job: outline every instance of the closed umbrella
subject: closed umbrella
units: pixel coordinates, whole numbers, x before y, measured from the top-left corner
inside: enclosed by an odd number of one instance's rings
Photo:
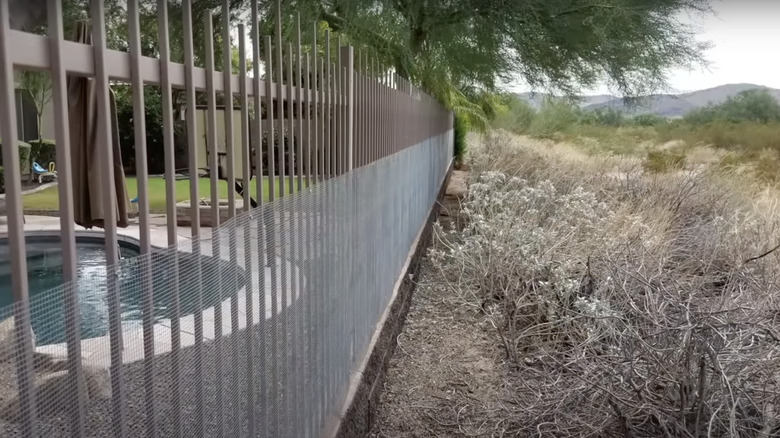
[[[102,190],[111,190],[115,193],[117,226],[128,227],[128,197],[122,163],[118,129],[118,123],[114,93],[110,90],[110,106],[111,144],[102,144],[98,139],[98,111],[96,86],[93,78],[69,76],[67,82],[68,92],[70,145],[73,169],[74,219],[77,224],[88,228],[97,227],[104,228],[105,208],[103,201]],[[114,179],[113,187],[102,187],[100,175],[104,170],[98,159],[99,148],[112,147]],[[80,22],[77,26],[74,41],[85,44],[92,44],[91,30],[86,23]]]

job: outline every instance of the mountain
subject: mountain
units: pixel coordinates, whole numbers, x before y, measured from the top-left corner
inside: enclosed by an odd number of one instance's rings
[[[609,95],[579,96],[580,107],[586,110],[593,110],[610,108],[623,111],[631,115],[644,114],[650,113],[672,118],[681,117],[691,111],[705,106],[709,104],[717,105],[744,91],[755,89],[765,89],[780,102],[780,90],[753,84],[728,84],[712,88],[681,94],[656,94],[643,97],[632,105],[627,105],[622,98]],[[522,93],[517,96],[529,103],[538,109],[546,95],[539,93]]]
[[[760,89],[766,90],[780,102],[780,90],[753,84],[728,84],[712,88],[681,94],[661,94],[651,95],[640,99],[636,105],[626,106],[623,99],[617,98],[602,102],[583,106],[587,110],[594,110],[602,108],[611,108],[621,110],[633,115],[650,113],[668,117],[682,117],[691,111],[711,104],[715,105],[723,103],[729,98],[747,90]]]
[[[598,105],[618,98],[612,95],[586,95],[577,97],[580,107],[585,107],[593,105]],[[536,109],[540,108],[545,98],[554,96],[544,93],[526,92],[517,94],[517,97],[527,102]]]

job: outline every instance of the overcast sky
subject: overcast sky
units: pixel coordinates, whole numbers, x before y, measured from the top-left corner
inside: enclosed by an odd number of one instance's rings
[[[718,16],[694,17],[686,17],[682,19],[701,30],[699,38],[713,43],[713,47],[705,54],[711,64],[708,70],[699,69],[692,71],[670,71],[669,82],[673,92],[685,92],[708,88],[730,83],[751,83],[780,89],[780,0],[713,0],[713,6]],[[608,93],[607,87],[600,87],[594,90],[585,90],[586,94]],[[531,91],[519,83],[509,87],[514,91]]]

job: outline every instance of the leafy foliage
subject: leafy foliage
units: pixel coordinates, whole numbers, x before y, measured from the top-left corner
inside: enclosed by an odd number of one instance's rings
[[[726,102],[719,105],[711,105],[688,114],[684,119],[688,122],[694,124],[705,124],[717,121],[723,121],[735,123],[740,122],[748,122],[765,123],[780,122],[780,103],[765,90],[757,89],[744,91],[733,97],[729,97]]]
[[[29,172],[31,164],[30,161],[31,144],[21,141],[16,141],[18,149],[20,165],[20,170],[22,173]],[[2,157],[0,153],[0,166],[3,166]],[[6,147],[2,145],[2,141],[0,141],[0,148]]]
[[[38,159],[38,155],[41,149],[42,140],[43,118],[43,112],[46,105],[52,101],[52,85],[51,78],[48,72],[38,71],[19,71],[19,82],[20,88],[28,92],[35,107],[37,119],[38,141],[31,144],[30,155],[29,157],[30,165]],[[29,175],[30,182],[34,177],[32,170]]]
[[[30,154],[32,159],[31,161],[36,161],[45,168],[46,168],[49,162],[56,162],[56,145],[53,139],[41,139],[41,140],[30,141],[31,150]]]
[[[466,149],[466,136],[468,129],[466,125],[466,121],[460,116],[456,114],[454,124],[454,150],[455,166],[461,166],[465,159]]]
[[[639,94],[663,85],[667,68],[699,62],[705,45],[694,42],[691,30],[673,17],[680,12],[704,12],[710,10],[706,0],[665,0],[654,2],[635,0],[534,0],[522,2],[506,2],[499,0],[453,2],[398,0],[327,1],[295,0],[286,3],[310,17],[327,22],[329,26],[379,56],[381,62],[446,102],[453,102],[446,91],[452,87],[475,103],[482,94],[496,92],[502,83],[518,76],[535,88],[554,88],[570,95],[581,86],[591,86],[605,79],[626,95]]]
[[[148,85],[144,87],[146,140],[148,169],[150,173],[162,173],[164,169],[164,136],[162,116],[162,107],[161,103],[162,95],[159,87]],[[123,164],[132,168],[135,168],[135,153],[136,143],[134,127],[134,117],[132,101],[132,90],[130,86],[124,85],[117,85],[113,87],[116,97],[118,125]],[[181,124],[174,123],[174,137],[180,137],[184,135]],[[185,152],[178,142],[175,146],[177,155]]]
[[[550,138],[555,134],[563,131],[567,129],[578,121],[578,116],[577,112],[572,104],[564,100],[560,99],[546,98],[536,116],[533,120],[528,131],[535,136],[545,138]]]
[[[617,127],[622,126],[626,123],[626,116],[622,111],[612,108],[600,108],[595,110],[582,112],[582,116],[580,118],[581,123],[586,124]]]

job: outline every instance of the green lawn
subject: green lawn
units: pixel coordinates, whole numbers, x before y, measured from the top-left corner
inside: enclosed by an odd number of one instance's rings
[[[56,185],[43,190],[23,197],[24,210],[58,210],[58,189]],[[164,213],[166,206],[165,179],[158,177],[153,177],[148,180],[151,213]],[[190,186],[189,180],[177,180],[176,185],[176,194],[177,202],[188,200],[190,196],[189,190]],[[210,179],[206,178],[199,178],[199,198],[211,199]],[[137,178],[127,176],[126,181],[129,198],[134,199],[138,193]],[[226,181],[218,181],[220,199],[227,199],[228,188]],[[267,200],[269,196],[269,188],[268,179],[264,177],[263,190],[263,199]],[[253,178],[250,183],[252,199],[257,199],[256,183]],[[287,186],[289,180],[285,179],[285,191],[290,190]],[[279,186],[277,181],[276,189],[279,194]],[[240,199],[237,193],[235,199]]]

